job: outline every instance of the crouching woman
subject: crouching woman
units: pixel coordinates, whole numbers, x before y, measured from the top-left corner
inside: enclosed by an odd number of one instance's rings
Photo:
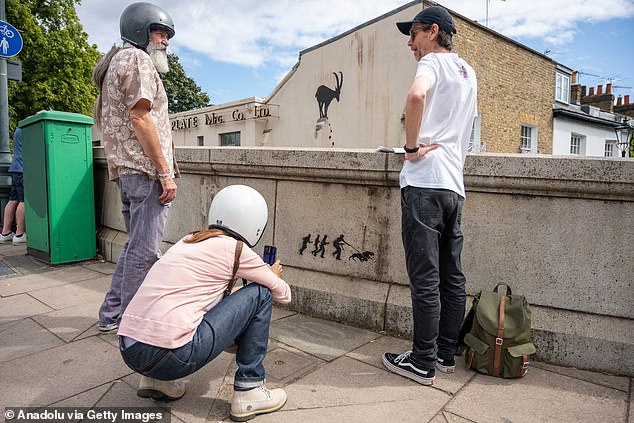
[[[283,407],[287,397],[283,389],[268,390],[264,384],[265,374],[263,363],[266,354],[273,300],[282,304],[291,302],[291,290],[282,277],[282,267],[278,260],[270,267],[251,249],[261,238],[268,219],[267,203],[255,189],[241,185],[233,185],[222,189],[213,200],[208,214],[209,226],[207,230],[192,232],[176,243],[153,266],[123,315],[119,330],[121,354],[128,367],[143,375],[137,395],[162,399],[176,399],[185,394],[184,383],[175,380],[193,373],[214,359],[235,341],[237,345],[236,360],[238,368],[235,374],[230,418],[236,421],[245,421],[259,414],[270,413]],[[252,282],[230,295],[224,293],[237,277]]]

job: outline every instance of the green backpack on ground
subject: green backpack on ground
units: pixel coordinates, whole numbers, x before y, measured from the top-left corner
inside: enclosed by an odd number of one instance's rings
[[[515,378],[524,376],[528,370],[528,356],[535,353],[536,349],[530,338],[531,320],[531,312],[530,307],[525,297],[521,295],[512,295],[510,287],[500,283],[493,291],[481,291],[474,297],[473,305],[466,318],[461,330],[461,340],[466,348],[465,353],[466,368],[471,368],[480,373],[503,378]]]

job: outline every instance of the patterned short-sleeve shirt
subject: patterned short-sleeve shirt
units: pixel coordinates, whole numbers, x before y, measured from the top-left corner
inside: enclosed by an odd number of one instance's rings
[[[116,180],[121,174],[135,174],[144,173],[154,179],[158,176],[156,167],[144,151],[134,132],[130,119],[130,111],[139,100],[147,99],[152,105],[150,115],[157,130],[162,152],[173,176],[174,169],[173,146],[169,121],[167,96],[161,79],[149,55],[144,51],[126,43],[120,51],[112,58],[103,83],[102,92],[102,127],[104,146],[107,159],[110,180]]]

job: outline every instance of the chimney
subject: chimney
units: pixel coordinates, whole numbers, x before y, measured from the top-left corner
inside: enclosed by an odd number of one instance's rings
[[[611,94],[611,91],[612,83],[608,83],[607,85],[606,83],[606,94]]]
[[[629,95],[625,95],[624,98],[624,105],[628,105],[630,102],[630,97]]]
[[[589,92],[588,96],[589,95],[590,96],[594,96],[594,87],[590,87]]]
[[[577,71],[573,71],[572,74],[572,84],[576,84],[577,82]]]
[[[581,90],[581,95],[582,97],[586,97],[586,86],[584,85],[582,85]]]
[[[617,101],[616,106],[621,106],[622,102],[622,98],[620,94],[617,98]]]
[[[598,85],[597,90],[597,96],[599,96],[603,94],[603,85]]]

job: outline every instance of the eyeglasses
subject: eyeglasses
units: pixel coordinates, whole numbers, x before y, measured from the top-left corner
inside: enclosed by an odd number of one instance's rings
[[[417,28],[415,29],[410,29],[409,33],[410,37],[410,39],[412,42],[415,38],[418,32],[420,32],[424,30],[421,28]]]

